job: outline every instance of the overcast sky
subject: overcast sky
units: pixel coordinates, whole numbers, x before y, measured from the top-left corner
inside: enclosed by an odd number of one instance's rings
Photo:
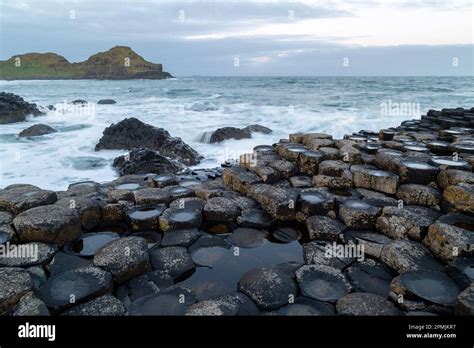
[[[55,52],[74,62],[84,60],[96,52],[106,50],[116,45],[128,45],[147,60],[163,63],[165,70],[177,76],[194,75],[468,75],[474,75],[473,0],[402,0],[264,1],[242,1],[80,0],[0,0],[0,59],[6,59],[16,54],[31,52]]]

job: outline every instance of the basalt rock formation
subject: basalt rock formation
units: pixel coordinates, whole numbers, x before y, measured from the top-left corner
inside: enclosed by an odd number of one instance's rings
[[[0,259],[0,314],[19,315],[260,315],[470,315],[474,312],[472,267],[474,263],[474,108],[430,111],[419,120],[404,121],[400,126],[378,132],[362,131],[335,140],[328,134],[293,134],[275,144],[255,146],[254,153],[242,156],[239,163],[222,168],[123,176],[109,183],[79,182],[60,192],[46,191],[31,185],[13,185],[0,190],[0,246],[10,243],[37,250],[37,258],[2,255]],[[69,302],[70,291],[75,291],[75,304]]]

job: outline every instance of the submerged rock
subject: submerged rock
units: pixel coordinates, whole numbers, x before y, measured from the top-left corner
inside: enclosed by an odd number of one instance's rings
[[[34,125],[29,127],[21,131],[19,134],[20,137],[27,137],[40,136],[57,132],[55,129],[45,124],[36,124]]]
[[[330,266],[320,265],[304,265],[295,272],[300,289],[303,295],[320,301],[331,302],[337,301],[341,297],[350,292],[352,288],[346,277],[342,274],[340,270]]]
[[[130,307],[129,314],[133,316],[154,315],[154,316],[159,315],[184,315],[190,307],[192,305],[197,302],[195,294],[188,288],[176,286],[163,290],[158,293],[143,297],[133,301]]]
[[[444,274],[445,273],[421,270],[414,271],[407,271],[392,281],[390,291],[396,296],[402,295],[404,299],[411,300],[422,300],[441,305],[452,306],[456,303],[460,290],[456,284],[448,277]]]
[[[259,246],[263,244],[265,240],[266,234],[264,231],[259,230],[251,228],[247,228],[239,227],[231,233],[227,240],[233,245],[244,248],[254,248]]]
[[[55,311],[61,311],[71,307],[75,304],[79,304],[111,291],[112,287],[112,275],[108,272],[96,267],[88,267],[64,272],[50,278],[42,285],[37,294],[46,304],[49,308]]]
[[[115,124],[113,124],[105,129],[102,137],[95,148],[96,151],[106,149],[126,149],[131,150],[136,148],[140,148],[154,150],[160,153],[160,155],[175,159],[186,165],[194,165],[199,163],[201,158],[197,152],[179,138],[171,137],[169,133],[162,128],[157,128],[142,122],[135,118],[127,118]]]

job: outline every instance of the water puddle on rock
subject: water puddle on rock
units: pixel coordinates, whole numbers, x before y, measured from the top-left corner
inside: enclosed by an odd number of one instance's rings
[[[229,244],[228,248],[218,246],[202,247],[191,252],[191,256],[196,265],[196,270],[190,277],[179,283],[179,285],[188,287],[194,290],[199,301],[205,300],[211,297],[225,294],[236,290],[240,278],[248,271],[254,268],[274,266],[283,263],[294,261],[304,264],[302,246],[297,240],[290,243],[274,243],[264,238],[258,247],[251,248],[237,247]]]

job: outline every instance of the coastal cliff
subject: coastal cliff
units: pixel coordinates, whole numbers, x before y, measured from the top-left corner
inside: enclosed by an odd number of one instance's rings
[[[14,56],[9,59],[4,61],[0,61],[0,79],[11,80],[38,80],[61,79],[101,79],[112,80],[135,79],[165,79],[173,77],[170,73],[163,71],[162,64],[157,64],[147,61],[135,52],[130,47],[122,46],[116,46],[105,52],[100,52],[89,57],[86,61],[77,63],[70,63],[66,58],[54,53],[30,53]]]

